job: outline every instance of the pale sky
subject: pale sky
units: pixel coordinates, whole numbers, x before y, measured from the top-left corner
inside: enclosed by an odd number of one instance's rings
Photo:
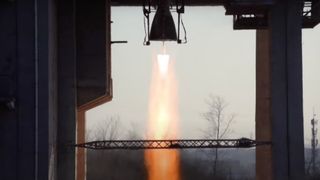
[[[205,120],[199,115],[206,110],[205,100],[210,94],[223,97],[228,103],[227,112],[236,114],[235,120],[232,126],[233,131],[229,138],[248,137],[254,138],[255,130],[255,30],[235,31],[232,27],[232,16],[225,16],[225,10],[221,7],[187,7],[183,18],[187,32],[188,43],[179,45],[174,42],[167,43],[167,51],[175,62],[176,74],[178,83],[180,127],[181,138],[202,138],[203,134],[201,130],[205,130],[207,125]],[[148,115],[148,103],[152,64],[152,57],[160,51],[161,43],[152,42],[151,46],[143,46],[144,33],[142,7],[112,7],[112,40],[128,40],[128,44],[112,44],[112,70],[114,98],[112,102],[100,106],[87,113],[87,129],[93,129],[112,116],[120,116],[121,128],[122,135],[133,126],[140,134],[144,136]],[[313,29],[303,31],[304,108],[305,120],[305,139],[309,145],[310,135],[310,119],[312,115],[313,108],[320,119],[320,26]]]

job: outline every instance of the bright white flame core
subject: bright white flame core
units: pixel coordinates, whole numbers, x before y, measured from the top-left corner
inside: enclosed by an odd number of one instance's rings
[[[168,68],[170,57],[168,54],[158,54],[157,59],[159,70],[162,76],[166,75],[168,72]]]
[[[149,113],[148,130],[147,137],[150,139],[160,140],[167,139],[177,139],[178,135],[178,123],[179,119],[178,110],[178,95],[177,84],[175,76],[174,63],[174,59],[169,60],[169,55],[163,53],[158,55],[156,60],[153,59],[152,79],[150,89]],[[148,171],[148,180],[180,180],[180,158],[179,151],[175,150],[145,150],[145,164]]]

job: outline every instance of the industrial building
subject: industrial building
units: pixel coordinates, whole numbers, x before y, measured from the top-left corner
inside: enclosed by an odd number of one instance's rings
[[[111,31],[110,6],[143,6],[143,0],[96,0],[92,1],[78,0],[0,0],[0,7],[0,180],[85,180],[85,149],[75,149],[74,145],[85,141],[85,111],[112,100],[111,53]],[[226,15],[234,16],[233,26],[235,30],[248,29],[256,29],[256,130],[256,138],[260,141],[270,141],[272,146],[256,147],[256,180],[300,180],[304,178],[304,157],[302,85],[302,57],[301,32],[302,28],[314,28],[320,21],[320,0],[193,0],[175,1],[171,3],[179,2],[187,6],[225,6]],[[151,5],[158,4],[157,0],[150,0]]]

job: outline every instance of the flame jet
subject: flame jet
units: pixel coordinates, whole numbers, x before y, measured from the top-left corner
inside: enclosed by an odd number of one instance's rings
[[[157,56],[157,60],[153,60],[153,70],[152,81],[150,89],[149,115],[148,128],[148,139],[153,139],[157,140],[166,139],[176,139],[178,132],[177,126],[178,122],[178,108],[177,83],[175,78],[174,63],[168,54],[163,53]],[[175,150],[145,150],[145,162],[148,172],[148,180],[180,180],[180,168],[179,170],[180,162],[179,151]]]

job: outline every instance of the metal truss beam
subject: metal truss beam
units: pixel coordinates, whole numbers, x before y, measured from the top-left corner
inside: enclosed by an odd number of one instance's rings
[[[234,20],[233,24],[235,30],[248,29],[264,29],[268,28],[268,13],[270,9],[276,2],[275,0],[262,1],[252,0],[242,0],[244,1],[236,0],[182,0],[186,6],[224,6],[226,10],[226,15],[232,15]],[[313,28],[320,23],[320,0],[303,0],[303,28]],[[112,6],[142,6],[144,0],[111,0]],[[156,4],[157,0],[149,0],[152,5]]]
[[[184,0],[186,5],[191,6],[218,6],[222,5],[227,1],[225,0]],[[111,0],[112,6],[142,6],[142,0]],[[154,2],[157,0],[152,0],[150,1]],[[173,1],[175,0],[171,0]]]
[[[112,150],[119,149],[126,150],[149,149],[184,149],[207,148],[250,148],[261,145],[270,145],[270,142],[259,142],[246,138],[242,138],[238,139],[224,139],[218,140],[210,139],[212,140],[204,139],[197,139],[175,140],[120,140],[98,141],[94,141],[75,145],[75,147],[81,148],[85,148],[99,150]]]

